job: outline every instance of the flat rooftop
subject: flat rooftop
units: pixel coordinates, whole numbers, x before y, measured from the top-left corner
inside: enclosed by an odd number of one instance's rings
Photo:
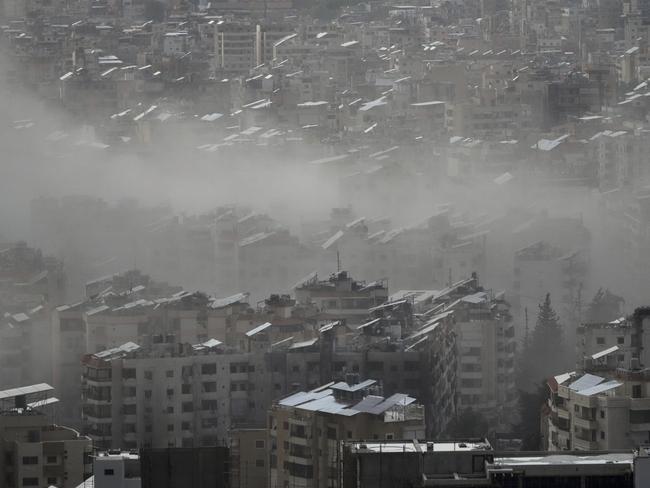
[[[98,453],[96,457],[102,460],[111,460],[124,459],[139,460],[139,454],[134,452],[124,451],[120,452],[110,451],[104,451]]]
[[[412,441],[378,442],[356,442],[350,444],[353,450],[357,452],[372,453],[392,453],[415,452],[459,452],[479,450],[482,451],[492,451],[491,445],[485,440],[474,439],[465,441],[440,441],[442,442]]]
[[[535,455],[525,456],[501,457],[495,456],[493,462],[489,465],[497,468],[520,467],[551,465],[557,466],[562,465],[587,465],[610,464],[633,464],[634,454],[631,452],[600,453],[568,454],[553,454],[534,456]]]

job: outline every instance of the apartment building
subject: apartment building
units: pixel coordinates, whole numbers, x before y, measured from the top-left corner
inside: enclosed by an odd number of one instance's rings
[[[234,488],[251,488],[263,486],[267,486],[269,470],[268,465],[268,435],[266,427],[254,429],[233,429],[230,433],[230,460],[231,486]]]
[[[197,345],[157,344],[147,349],[132,343],[83,357],[82,398],[84,430],[98,446],[106,448],[181,447],[223,445],[227,442],[229,429],[236,426],[263,425],[274,392],[272,387],[276,373],[266,364],[264,356],[247,353],[228,352],[218,340],[213,339]]]
[[[648,308],[638,308],[630,317],[618,319],[609,323],[594,323],[582,324],[578,329],[576,372],[568,372],[549,379],[548,384],[551,393],[548,404],[548,413],[544,420],[546,427],[543,432],[548,450],[580,449],[622,449],[634,447],[650,441],[650,397],[647,346],[649,338],[646,329],[650,318]]]
[[[0,387],[7,388],[20,384],[27,384],[39,381],[51,381],[51,373],[49,361],[50,356],[44,347],[49,335],[47,315],[35,313],[13,313],[5,312],[4,316],[0,316]]]
[[[75,488],[90,475],[92,446],[91,440],[72,429],[52,423],[52,405],[58,400],[47,396],[53,389],[50,385],[43,383],[2,391],[0,395],[2,405],[0,417],[0,446],[4,454],[0,460],[0,485],[10,487],[36,487],[56,485],[65,488]]]
[[[620,366],[616,369],[607,371],[605,376],[588,373],[566,373],[555,377],[548,381],[551,394],[549,401],[549,412],[545,420],[546,426],[543,432],[549,450],[593,450],[630,449],[650,441],[650,391],[649,387],[650,373],[647,368],[642,368],[633,362],[632,366]]]
[[[256,24],[250,21],[226,20],[213,21],[214,29],[214,38],[215,68],[217,72],[235,73],[247,75],[252,68],[271,61],[274,55],[273,50],[274,44],[288,35],[294,33],[295,27],[288,25],[269,22],[261,24]]]
[[[450,132],[457,136],[485,139],[494,138],[511,138],[526,122],[525,116],[526,112],[521,105],[501,103],[495,103],[459,102],[447,105],[446,125]]]
[[[391,228],[382,224],[378,231],[376,224],[371,231],[372,220],[362,217],[337,225],[323,241],[320,250],[321,270],[329,268],[338,260],[351,273],[374,281],[387,279],[393,289],[408,288],[426,288],[432,286],[444,287],[450,280],[449,276],[456,280],[474,271],[481,273],[485,270],[486,254],[486,235],[476,231],[472,222],[468,222],[454,216],[449,208],[440,210],[412,226],[401,228]],[[367,204],[366,197],[369,193],[380,194],[386,191],[387,197],[381,201],[388,204],[390,198],[399,200],[401,193],[411,195],[419,190],[414,188],[410,175],[405,179],[402,172],[390,167],[379,170],[373,170],[369,173],[360,172],[342,179],[342,191],[350,197],[352,205],[363,208]],[[392,151],[387,149],[385,156]]]
[[[454,307],[455,330],[457,334],[457,344],[459,348],[458,389],[459,395],[458,409],[471,408],[480,411],[500,425],[507,424],[512,421],[512,415],[517,411],[517,399],[514,381],[516,342],[514,328],[508,305],[502,294],[492,298],[485,290],[460,298],[460,303]]]
[[[132,452],[107,451],[97,453],[93,460],[93,476],[85,482],[94,488],[140,488],[142,485],[140,460],[140,456],[136,453]]]
[[[386,398],[372,391],[376,380],[357,381],[358,377],[349,376],[347,381],[327,384],[310,391],[296,393],[277,402],[270,408],[268,425],[269,443],[270,486],[322,487],[337,486],[338,474],[338,464],[340,459],[339,442],[348,439],[416,439],[424,434],[424,409],[414,398],[399,393]]]
[[[322,328],[330,328],[312,340],[277,345],[273,354],[275,363],[284,371],[284,390],[280,384],[274,385],[277,391],[295,391],[304,388],[311,389],[330,381],[343,381],[347,374],[357,374],[365,377],[372,376],[380,383],[384,394],[391,395],[400,392],[419,398],[425,409],[427,434],[441,435],[456,412],[457,392],[457,357],[456,338],[452,321],[439,317],[431,322],[424,323],[419,329],[409,323],[412,319],[412,310],[404,311],[399,309],[409,304],[404,300],[376,307],[366,322],[352,328],[362,332],[352,340],[343,341],[339,331],[345,331],[346,327],[326,325]],[[286,346],[285,353],[276,350]]]
[[[250,235],[240,240],[238,244],[238,282],[240,287],[250,293],[254,300],[259,300],[265,297],[270,290],[288,291],[293,283],[312,269],[305,246],[299,242],[298,238],[285,229],[279,229],[274,231],[264,231]]]
[[[604,365],[614,370],[619,364],[629,365],[634,359],[642,366],[650,364],[647,348],[650,336],[646,331],[650,324],[650,312],[645,308],[637,308],[631,316],[617,319],[608,323],[588,323],[582,324],[577,328],[576,356],[576,364],[580,365],[587,360],[587,367],[599,364],[594,361],[593,355],[608,351],[606,357],[607,363]]]
[[[523,317],[523,311],[527,308],[530,313],[534,313],[546,294],[550,291],[554,306],[561,318],[567,321],[567,325],[574,325],[573,320],[577,319],[577,309],[581,291],[587,288],[589,284],[589,278],[588,255],[580,249],[574,249],[567,251],[554,246],[545,241],[539,241],[516,251],[514,259],[513,307],[519,315]],[[573,329],[568,329],[569,341],[573,340]]]
[[[295,340],[293,336],[274,342],[273,325],[269,322],[253,327],[232,345],[213,339],[191,346],[173,342],[148,344],[142,347],[133,343],[87,355],[83,361],[82,396],[84,431],[101,447],[135,448],[149,445],[155,447],[222,444],[227,441],[230,429],[258,427],[265,423],[266,409],[277,399],[291,392],[336,380],[342,380],[349,374],[373,374],[380,382],[387,396],[403,391],[412,396],[419,395],[427,413],[426,431],[440,436],[456,412],[456,338],[451,321],[438,320],[418,330],[411,326],[411,310],[399,311],[406,301],[376,307],[365,324],[353,327],[355,339],[337,340],[350,330],[339,322],[331,322],[317,329],[317,336],[307,340]]]
[[[67,287],[66,276],[63,267],[63,263],[52,257],[44,256],[41,250],[29,247],[25,242],[7,243],[0,242],[0,278],[3,292],[0,298],[0,307],[4,308],[15,313],[43,304],[52,307],[65,302]]]
[[[451,323],[457,350],[457,358],[454,365],[458,398],[455,406],[458,411],[469,408],[479,411],[496,425],[503,426],[510,424],[517,409],[514,368],[516,349],[515,328],[508,303],[503,292],[495,293],[479,285],[478,277],[475,273],[471,278],[460,281],[442,290],[403,290],[394,294],[390,300],[401,298],[411,300],[416,311],[428,318],[427,322],[410,337],[419,337],[426,329],[436,328],[445,323]]]
[[[369,309],[385,302],[388,297],[388,289],[384,281],[368,283],[355,280],[345,270],[333,274],[326,280],[319,280],[317,274],[313,273],[299,281],[294,288],[296,299],[299,304],[312,304],[328,319],[340,320],[344,319],[353,324],[360,324],[367,315]]]
[[[144,285],[139,281],[127,280],[127,276],[144,277],[135,271],[86,284],[88,300],[57,307],[51,315],[52,338],[51,343],[51,374],[61,400],[60,411],[61,418],[69,425],[78,426],[81,415],[79,400],[81,393],[78,379],[81,375],[80,359],[87,353],[98,352],[130,341],[163,342],[171,339],[197,343],[207,340],[209,335],[225,337],[226,306],[211,308],[209,298],[201,294],[174,293],[170,296],[164,294],[178,290],[165,285],[147,281]],[[243,295],[232,298],[231,306],[238,307],[238,300],[245,299]],[[14,361],[15,366],[25,363]]]

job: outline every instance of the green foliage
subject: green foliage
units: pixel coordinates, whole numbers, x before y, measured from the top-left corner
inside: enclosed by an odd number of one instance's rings
[[[547,293],[544,301],[539,306],[537,321],[530,340],[523,344],[518,363],[517,383],[519,388],[530,393],[540,381],[544,381],[551,376],[564,372],[564,368],[570,367],[563,340],[563,331],[557,314],[552,306],[550,295]]]
[[[549,391],[545,382],[541,382],[532,392],[523,391],[519,390],[519,400],[520,422],[516,428],[522,439],[522,450],[539,450],[541,447],[541,435],[540,412],[548,398]]]

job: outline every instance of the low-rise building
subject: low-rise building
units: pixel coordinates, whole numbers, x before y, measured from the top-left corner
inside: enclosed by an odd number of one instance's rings
[[[544,452],[495,452],[486,440],[476,439],[461,439],[447,441],[414,440],[402,441],[360,441],[344,442],[341,449],[341,487],[346,488],[391,488],[399,486],[426,487],[430,486],[449,487],[458,486],[496,488],[531,486],[543,488],[561,486],[611,486],[631,488],[643,485],[634,485],[634,476],[638,460],[645,460],[631,450],[602,452],[569,451],[559,454]]]
[[[223,446],[179,448],[144,449],[140,451],[142,478],[142,488],[177,488],[184,487],[207,488],[227,488],[234,485],[230,485],[229,449]]]
[[[140,469],[140,456],[132,452],[109,451],[98,453],[93,460],[93,476],[85,481],[86,485],[95,488],[138,488],[142,487]],[[76,488],[84,488],[83,484]]]
[[[56,485],[65,488],[74,488],[90,476],[92,445],[91,440],[72,429],[52,423],[52,405],[57,402],[56,398],[47,396],[53,389],[50,385],[44,383],[7,390],[0,392],[0,448],[4,454],[0,460],[0,486],[36,487]]]

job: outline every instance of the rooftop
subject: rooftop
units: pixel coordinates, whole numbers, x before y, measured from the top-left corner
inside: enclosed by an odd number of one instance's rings
[[[356,442],[351,444],[352,450],[358,452],[369,454],[374,453],[426,452],[459,452],[481,450],[479,451],[492,450],[491,446],[487,440],[475,439],[469,439],[467,440],[441,441],[411,440],[405,441],[369,442]]]

